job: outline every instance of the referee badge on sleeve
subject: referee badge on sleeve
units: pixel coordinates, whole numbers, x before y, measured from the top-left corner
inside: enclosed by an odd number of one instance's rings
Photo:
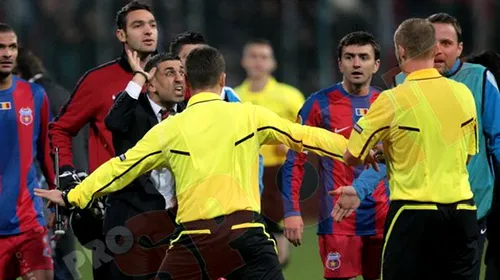
[[[360,135],[362,133],[363,129],[357,124],[356,123],[353,127],[355,131],[359,133]]]

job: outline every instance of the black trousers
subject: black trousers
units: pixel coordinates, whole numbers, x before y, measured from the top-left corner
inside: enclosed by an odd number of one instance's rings
[[[242,211],[214,219],[192,222],[184,225],[173,240],[159,271],[156,279],[206,280],[224,278],[228,280],[262,279],[267,280],[279,280],[284,279],[277,255],[275,240],[267,231],[260,215],[247,211]]]
[[[422,203],[407,201],[392,201],[387,218],[385,232],[385,241],[383,249],[382,270],[382,280],[443,279],[466,280],[476,280],[475,276],[477,261],[477,244],[480,231],[478,227],[475,207],[472,200],[451,204],[442,204]]]

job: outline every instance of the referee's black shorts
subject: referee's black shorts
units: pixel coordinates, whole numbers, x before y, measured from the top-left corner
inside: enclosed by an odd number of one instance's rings
[[[476,255],[479,232],[476,215],[476,208],[472,200],[451,204],[445,204],[423,203],[407,201],[392,201],[390,207],[386,222],[382,264],[382,280],[443,279],[452,279],[456,280],[475,279],[475,267],[477,260]]]
[[[262,279],[277,280],[284,279],[277,255],[275,239],[267,232],[261,216],[256,213],[248,211],[241,211],[224,216],[209,220],[204,220],[186,223],[181,226],[173,240],[159,271],[156,279],[206,280],[211,279],[216,280],[222,277],[227,280],[240,279]]]

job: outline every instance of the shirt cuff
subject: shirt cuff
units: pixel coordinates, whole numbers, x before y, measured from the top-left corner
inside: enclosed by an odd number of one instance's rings
[[[136,83],[132,81],[130,81],[127,86],[125,90],[130,97],[136,100],[137,100],[143,88]]]

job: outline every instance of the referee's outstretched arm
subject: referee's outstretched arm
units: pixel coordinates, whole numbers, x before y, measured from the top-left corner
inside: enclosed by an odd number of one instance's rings
[[[302,152],[306,150],[313,152],[319,155],[333,158],[338,160],[343,161],[343,154],[347,146],[347,139],[339,134],[333,133],[323,128],[315,127],[294,123],[286,119],[280,117],[275,113],[267,109],[260,106],[253,106],[254,110],[254,118],[257,123],[257,134],[260,144],[284,144],[290,148],[298,152]]]
[[[113,158],[103,164],[97,169],[80,184],[67,193],[63,193],[63,204],[59,199],[58,194],[45,192],[36,188],[35,194],[48,199],[55,203],[65,206],[72,206],[84,209],[90,205],[93,199],[97,198],[122,189],[128,185],[135,179],[146,172],[162,167],[168,167],[167,161],[170,153],[167,149],[167,143],[171,142],[171,138],[177,135],[176,125],[171,125],[170,121],[167,120],[155,126],[132,148],[122,155]]]

